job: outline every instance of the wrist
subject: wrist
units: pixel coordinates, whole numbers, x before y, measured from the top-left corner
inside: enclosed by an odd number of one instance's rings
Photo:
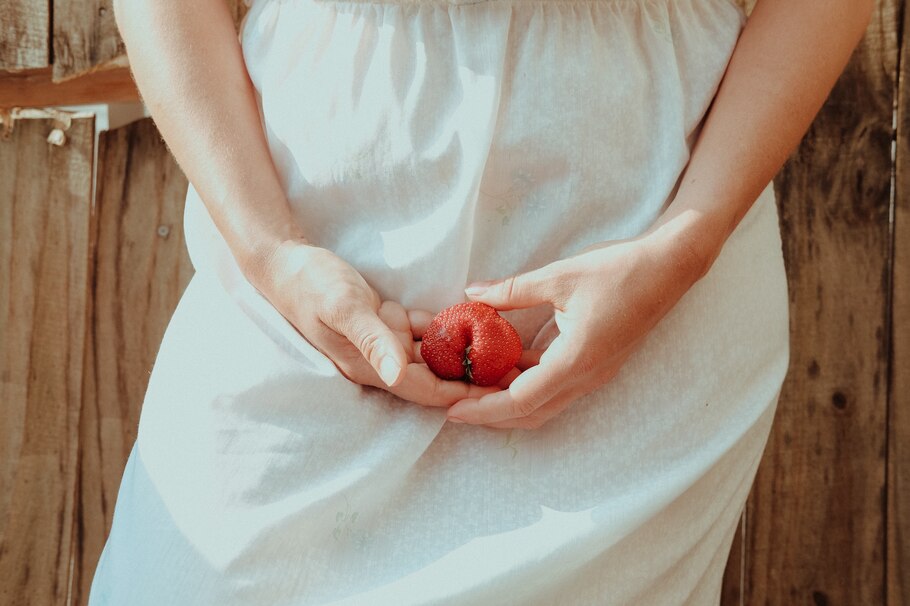
[[[265,292],[269,289],[276,270],[276,263],[280,262],[281,257],[287,255],[290,250],[295,248],[315,246],[302,236],[286,236],[263,242],[247,248],[244,253],[240,264],[242,272],[250,283],[261,292]]]
[[[662,259],[674,259],[680,270],[692,284],[706,275],[718,256],[728,235],[718,222],[705,215],[692,211],[681,213],[672,217],[663,216],[641,235]]]

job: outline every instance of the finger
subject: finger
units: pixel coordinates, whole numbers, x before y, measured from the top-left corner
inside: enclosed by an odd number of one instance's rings
[[[530,307],[545,303],[551,303],[560,308],[563,302],[568,278],[561,270],[562,266],[558,261],[534,270],[505,278],[501,280],[470,283],[464,292],[470,300],[486,303],[499,310],[507,310]]]
[[[553,316],[541,327],[535,336],[530,346],[531,349],[546,349],[559,334],[559,328],[555,320],[555,316]]]
[[[539,364],[541,356],[546,349],[529,349],[527,350],[523,350],[521,355],[516,364],[517,368],[523,371],[528,369],[535,365]]]
[[[414,361],[413,345],[415,342],[413,339],[407,314],[405,308],[398,303],[393,301],[385,301],[381,304],[377,314],[379,317],[395,334],[408,356],[408,362]]]
[[[520,375],[521,371],[517,367],[513,367],[496,385],[503,389],[507,389],[514,380]]]
[[[411,327],[407,310],[399,303],[389,300],[382,302],[377,313],[380,319],[392,330],[396,332],[407,332],[410,336]]]
[[[561,392],[543,405],[530,416],[498,422],[483,424],[490,427],[501,429],[538,429],[561,413],[573,403],[585,394],[585,390],[575,387]]]
[[[541,355],[539,364],[520,374],[510,385],[508,389],[481,397],[458,402],[448,409],[447,415],[471,424],[487,424],[517,418],[530,416],[541,406],[561,391],[568,388],[566,377],[571,376],[569,341],[565,336],[554,341],[548,349]]]
[[[444,380],[437,377],[426,365],[413,363],[406,366],[404,379],[397,385],[387,389],[392,393],[408,401],[426,406],[437,407],[447,407],[462,399],[469,398],[479,398],[496,392],[501,389],[497,386],[491,386],[483,387],[457,380]]]
[[[385,384],[360,351],[353,345],[349,339],[320,321],[309,332],[313,346],[330,359],[342,375],[349,380],[358,384],[385,387]]]
[[[408,361],[407,353],[404,346],[393,332],[378,316],[372,309],[365,305],[357,305],[338,328],[340,333],[347,337],[362,354],[387,385],[392,386],[399,384],[403,377]]]
[[[435,315],[435,314],[425,310],[408,310],[407,315],[410,323],[412,335],[416,339],[422,339],[427,327],[430,323]]]

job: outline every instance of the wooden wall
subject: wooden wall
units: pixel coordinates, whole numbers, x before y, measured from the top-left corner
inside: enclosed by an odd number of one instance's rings
[[[66,131],[67,143],[61,147],[46,142],[49,131],[66,126],[46,115],[37,114],[21,121],[0,145],[0,332],[3,336],[0,351],[0,537],[0,604],[63,604],[68,592],[76,507],[83,354],[87,327],[92,163],[94,116],[73,117]]]
[[[1,0],[0,5],[0,111],[16,106],[29,107],[139,100],[139,94],[130,74],[124,45],[117,29],[111,0]],[[238,26],[247,10],[243,0],[226,0]]]
[[[886,589],[908,582],[908,570],[899,570],[896,563],[907,560],[907,546],[897,544],[886,562],[885,536],[906,513],[906,504],[887,483],[889,451],[889,404],[893,408],[896,393],[889,385],[893,316],[892,285],[894,250],[905,254],[910,235],[902,224],[895,233],[891,219],[892,117],[898,73],[898,47],[903,1],[881,0],[863,41],[803,141],[775,179],[790,292],[792,360],[772,432],[732,550],[725,580],[723,604],[770,604],[869,605],[886,603]],[[887,604],[905,604],[893,590]],[[897,459],[891,458],[892,478],[899,476]]]
[[[903,0],[880,0],[865,39],[803,141],[775,180],[791,297],[791,365],[770,439],[731,554],[723,589],[722,604],[910,605],[910,203],[910,90],[906,79],[910,24]],[[133,441],[144,391],[164,329],[191,274],[182,234],[182,209],[187,183],[149,118],[99,135],[97,162],[93,164],[92,116],[63,118],[51,111],[21,117],[0,142],[0,393],[4,421],[0,425],[0,604],[85,604],[94,569],[109,529],[121,475]],[[11,16],[21,21],[14,37],[0,32],[0,66],[47,70],[48,77],[82,78],[123,51],[103,2],[54,2],[53,13],[39,1],[5,0]],[[53,128],[66,129],[64,145],[49,144],[45,138]],[[61,40],[48,48],[48,31],[61,32]],[[93,170],[97,177],[94,208],[90,192]],[[81,54],[71,50],[79,40],[90,48]],[[50,15],[72,25],[50,24]]]

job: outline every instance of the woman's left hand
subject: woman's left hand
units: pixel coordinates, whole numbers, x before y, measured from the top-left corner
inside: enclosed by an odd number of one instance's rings
[[[554,306],[554,319],[560,333],[545,350],[537,350],[538,362],[515,376],[506,389],[480,397],[460,400],[448,408],[447,419],[499,428],[536,429],[564,410],[576,399],[598,388],[613,378],[649,332],[706,270],[692,248],[646,236],[600,243],[577,254],[529,272],[497,281],[474,283],[487,286],[482,293],[465,292],[471,300],[483,302],[503,311],[548,303]]]

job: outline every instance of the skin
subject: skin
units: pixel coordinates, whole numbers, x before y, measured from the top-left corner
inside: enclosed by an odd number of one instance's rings
[[[538,364],[514,379],[507,390],[458,402],[447,411],[449,420],[499,427],[538,428],[578,398],[609,381],[650,330],[710,268],[731,233],[804,135],[869,25],[874,3],[869,0],[834,0],[821,4],[808,0],[759,0],[742,32],[683,177],[683,183],[665,213],[640,237],[597,244],[570,259],[558,261],[531,272],[494,281],[483,294],[467,296],[502,310],[551,303],[560,334],[541,355]]]
[[[610,381],[648,333],[711,266],[731,233],[804,135],[867,28],[873,7],[873,0],[828,0],[823,7],[811,0],[759,0],[744,29],[694,148],[675,200],[647,231],[635,238],[598,243],[574,255],[523,274],[496,278],[480,294],[465,290],[468,298],[505,310],[551,303],[560,335],[544,350],[529,350],[498,386],[484,388],[436,378],[420,359],[419,340],[433,314],[424,310],[407,310],[394,301],[384,301],[352,266],[329,250],[311,244],[293,217],[270,155],[231,16],[223,0],[114,0],[115,15],[139,91],[171,152],[200,195],[248,281],[351,381],[384,389],[419,405],[448,407],[447,419],[500,428],[538,428],[583,395]],[[392,360],[384,376],[382,360]]]

